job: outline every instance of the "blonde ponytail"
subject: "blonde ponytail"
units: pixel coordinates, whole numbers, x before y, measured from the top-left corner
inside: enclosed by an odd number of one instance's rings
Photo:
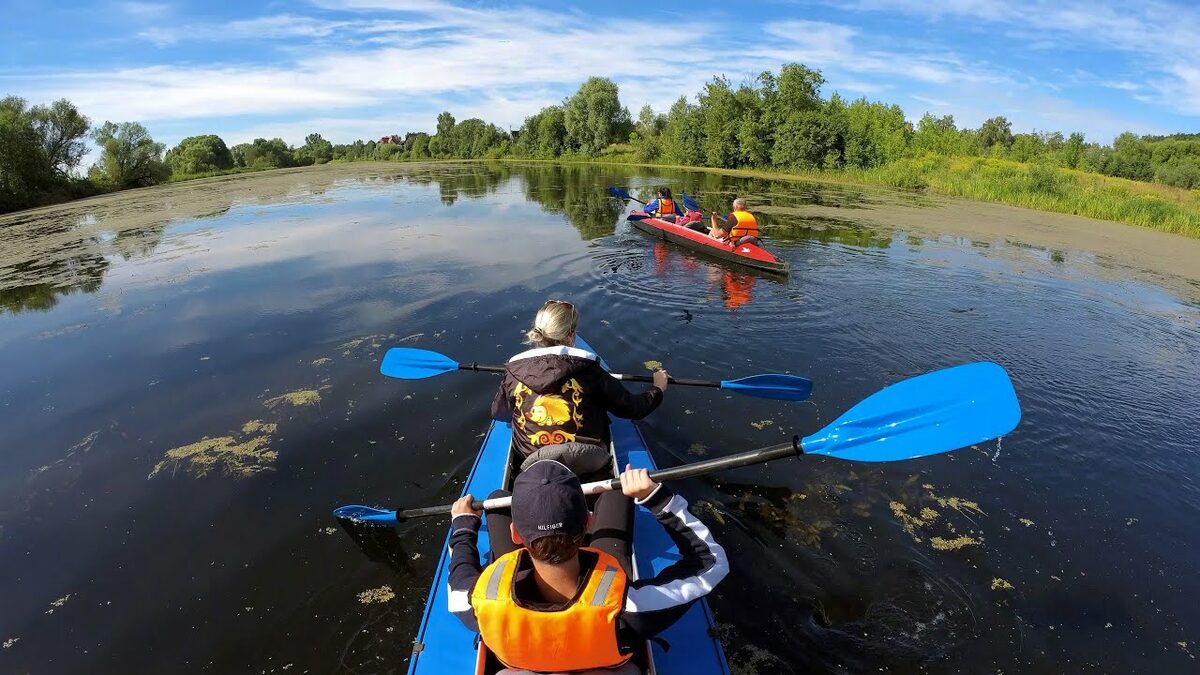
[[[558,300],[549,300],[541,308],[536,315],[533,326],[526,334],[526,343],[535,347],[546,347],[566,344],[568,337],[574,333],[577,327],[579,315],[577,309],[570,303]]]

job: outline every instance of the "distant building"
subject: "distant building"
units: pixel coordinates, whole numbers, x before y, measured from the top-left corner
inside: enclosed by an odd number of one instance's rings
[[[399,145],[403,144],[403,139],[396,135],[389,135],[379,138],[379,144],[392,144]]]

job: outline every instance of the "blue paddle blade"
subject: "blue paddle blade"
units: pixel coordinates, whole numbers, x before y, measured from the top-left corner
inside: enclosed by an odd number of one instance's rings
[[[1002,366],[989,362],[979,362],[933,372],[896,383],[865,399],[823,429],[803,439],[802,444],[805,453],[831,456],[847,460],[877,462],[909,459],[946,452],[999,437],[1013,430],[1020,420],[1021,412],[1012,383]]]
[[[681,194],[681,201],[686,209],[690,211],[697,211],[701,210],[701,209],[697,202],[687,194]]]
[[[801,401],[808,399],[813,387],[813,382],[809,379],[793,375],[779,374],[761,374],[746,377],[735,380],[723,380],[720,384],[721,389],[736,391],[740,394],[776,400]]]
[[[451,371],[458,370],[459,364],[442,354],[427,350],[397,347],[389,349],[386,353],[380,367],[380,372],[385,376],[403,379],[422,379],[436,376]]]
[[[360,505],[347,505],[335,509],[333,513],[336,518],[345,519],[357,522],[368,522],[378,524],[397,524],[396,512]]]
[[[625,189],[619,188],[615,186],[610,186],[608,189],[609,194],[615,197],[623,199],[632,199],[632,197]]]

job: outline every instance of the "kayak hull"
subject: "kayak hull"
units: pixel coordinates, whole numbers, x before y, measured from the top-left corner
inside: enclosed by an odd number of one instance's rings
[[[636,228],[648,234],[684,247],[690,250],[722,260],[739,264],[755,269],[781,275],[789,275],[790,265],[763,248],[754,244],[744,244],[737,246],[715,239],[702,232],[695,231],[685,226],[648,216],[639,211],[634,211],[626,219]]]
[[[448,584],[449,550],[445,545],[430,590],[408,669],[409,675],[466,675],[476,672],[479,651],[476,646],[477,635],[465,627],[448,609],[449,595]],[[651,644],[652,672],[662,674],[729,675],[729,668],[716,631],[715,621],[706,602],[702,599],[691,607],[683,617],[660,635],[671,646],[668,651],[655,642]],[[509,459],[512,426],[505,422],[492,421],[475,462],[465,483],[463,492],[484,497],[503,483]],[[648,511],[637,507],[634,513],[633,556],[638,578],[652,577],[681,557],[665,531]],[[623,467],[627,464],[652,470],[656,468],[641,433],[631,421],[611,417],[612,442],[617,466]],[[485,527],[479,534],[479,550],[488,551],[488,534]],[[577,347],[593,351],[582,338],[577,338]]]

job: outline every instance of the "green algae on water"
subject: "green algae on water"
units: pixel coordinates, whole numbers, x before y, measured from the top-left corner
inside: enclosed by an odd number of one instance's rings
[[[198,441],[168,450],[164,459],[157,463],[149,475],[148,479],[169,468],[173,473],[182,468],[198,478],[219,470],[226,475],[245,477],[273,469],[272,464],[278,457],[278,453],[268,447],[271,435],[276,431],[278,425],[257,420],[251,420],[242,425],[239,439],[232,435],[216,437],[205,437]]]
[[[265,407],[273,409],[285,403],[295,407],[304,407],[319,404],[321,400],[320,389],[302,389],[286,393],[276,397],[264,401]]]
[[[938,536],[932,537],[930,541],[932,547],[937,550],[946,551],[958,550],[968,546],[982,544],[980,540],[964,535],[960,535],[952,539],[948,539]]]
[[[386,584],[378,588],[366,590],[358,594],[358,601],[362,604],[379,604],[388,602],[395,598],[395,594],[391,586]]]
[[[991,588],[993,591],[1006,590],[1013,590],[1014,586],[1008,581],[1002,578],[996,577],[991,581]]]
[[[660,361],[654,360],[648,360],[643,363],[645,368],[651,371],[656,371],[662,369],[663,365]]]

